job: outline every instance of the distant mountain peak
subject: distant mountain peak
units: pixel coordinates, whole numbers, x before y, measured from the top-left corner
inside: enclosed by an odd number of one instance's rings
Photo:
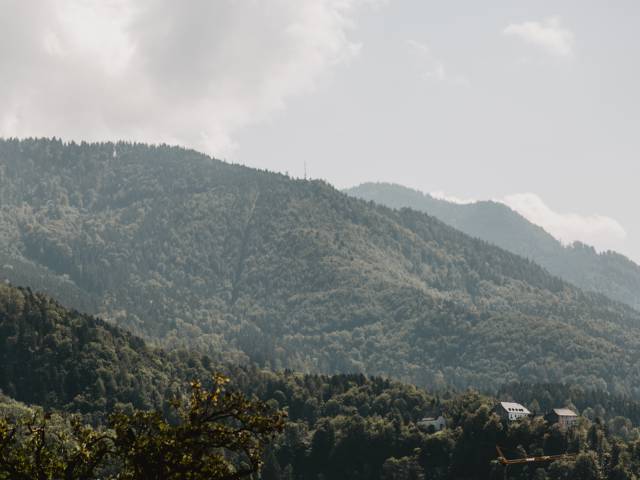
[[[395,208],[409,207],[427,213],[472,236],[485,240],[509,251],[533,260],[546,268],[552,273],[582,288],[604,294],[613,299],[624,302],[635,308],[640,308],[640,266],[621,254],[607,250],[601,254],[592,246],[580,241],[568,241],[563,243],[541,227],[527,219],[518,209],[513,209],[511,205],[520,202],[513,198],[505,203],[497,201],[481,201],[465,204],[455,203],[396,184],[368,183],[345,190],[348,194]],[[549,215],[548,208],[535,194],[528,194],[522,202],[533,204],[534,209],[545,210],[539,215]],[[623,230],[605,218],[594,220],[611,226],[614,232],[622,234]]]

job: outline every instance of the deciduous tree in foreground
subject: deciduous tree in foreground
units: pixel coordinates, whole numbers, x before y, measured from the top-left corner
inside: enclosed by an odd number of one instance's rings
[[[197,381],[192,382],[189,396],[171,402],[176,414],[176,421],[169,421],[157,412],[136,411],[132,413],[116,412],[111,416],[108,429],[100,430],[82,424],[78,417],[67,420],[37,412],[28,417],[0,419],[0,479],[36,479],[40,480],[61,479],[65,480],[98,478],[107,479],[225,479],[234,480],[247,477],[260,469],[264,447],[284,426],[284,414],[270,411],[264,403],[247,399],[242,393],[225,391],[226,377],[217,374],[210,389],[205,388]]]

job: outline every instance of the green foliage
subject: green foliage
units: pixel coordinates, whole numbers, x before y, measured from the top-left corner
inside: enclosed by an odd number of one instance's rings
[[[260,470],[264,446],[283,428],[284,418],[279,412],[270,412],[264,403],[248,400],[239,392],[226,393],[224,386],[228,381],[227,377],[216,375],[211,389],[204,389],[199,382],[192,382],[190,395],[187,402],[176,401],[172,403],[178,414],[178,420],[175,424],[166,420],[157,412],[136,412],[132,415],[117,413],[111,416],[110,425],[115,431],[114,440],[116,454],[122,465],[118,479],[160,478],[169,480],[192,479],[238,479],[247,477]]]
[[[319,372],[360,372],[372,375],[386,375],[432,388],[473,386],[487,391],[512,380],[573,383],[636,396],[640,391],[640,376],[633,353],[640,344],[640,314],[597,295],[582,293],[529,261],[467,236],[424,214],[408,210],[396,211],[346,196],[323,182],[295,181],[286,176],[230,165],[184,149],[123,143],[65,144],[57,140],[0,140],[0,277],[52,293],[73,307],[85,309],[171,349],[193,347],[215,361],[254,362],[267,367]],[[39,392],[19,393],[22,399],[41,397],[43,392],[56,392],[52,404],[72,402],[77,409],[88,396],[87,412],[106,390],[108,398],[139,407],[157,405],[168,384],[153,375],[154,368],[144,361],[143,385],[127,374],[110,376],[101,371],[102,352],[91,370],[76,373],[83,388],[77,391],[57,378]],[[43,348],[40,336],[16,343],[15,338],[25,338],[14,322],[0,334],[4,354],[2,368],[29,360],[29,348]],[[8,377],[19,378],[19,372],[6,373],[1,387],[10,393],[23,387],[8,385]],[[77,359],[74,347],[53,342],[64,354]],[[113,387],[113,381],[129,383],[129,388]],[[117,399],[111,391],[130,392]],[[75,371],[71,361],[64,373]],[[132,353],[128,365],[137,363]]]
[[[54,419],[38,410],[32,416],[18,417],[12,422],[6,417],[0,417],[0,480],[22,480],[79,479],[102,478],[104,471],[104,465],[113,451],[111,437],[108,433],[83,425],[79,417],[73,416],[66,423],[60,418]]]
[[[366,183],[345,191],[350,195],[394,208],[412,208],[429,214],[473,237],[477,237],[518,255],[531,259],[554,274],[586,290],[602,293],[613,299],[626,303],[636,309],[640,309],[640,266],[622,255],[611,251],[597,253],[594,248],[579,242],[566,246],[542,229],[501,203],[485,201],[461,205],[434,198],[429,195],[398,185],[383,183]]]
[[[158,412],[137,410],[132,413],[117,412],[111,416],[108,430],[98,430],[82,424],[78,416],[71,417],[66,429],[57,427],[49,416],[38,412],[30,417],[14,419],[0,418],[0,478],[9,480],[102,479],[134,480],[145,479],[237,480],[251,476],[260,470],[264,446],[283,428],[284,416],[278,412],[270,412],[264,403],[248,400],[242,393],[225,391],[226,376],[216,375],[211,389],[204,389],[199,382],[192,382],[189,398],[185,400],[175,399],[172,403],[178,413],[177,422],[168,422]]]
[[[591,420],[583,416],[574,428],[567,430],[549,424],[541,417],[506,423],[491,412],[498,399],[471,391],[434,396],[416,387],[388,380],[354,375],[323,376],[238,370],[233,376],[238,382],[247,384],[250,391],[264,398],[278,398],[278,405],[289,412],[289,423],[267,456],[268,479],[300,478],[363,479],[392,478],[459,479],[504,479],[504,468],[497,461],[496,445],[500,445],[508,459],[534,455],[558,455],[574,452],[576,457],[549,463],[509,467],[507,478],[527,480],[553,478],[573,479],[592,478],[602,479],[634,478],[640,470],[640,445],[637,426],[631,426],[630,435],[625,439],[610,427],[617,413],[601,411],[604,417]],[[435,415],[440,412],[447,418],[447,429],[434,433],[420,429],[417,424],[422,417]],[[543,401],[551,387],[547,386],[532,396],[517,399],[523,402]],[[315,405],[313,412],[304,407],[311,403]]]

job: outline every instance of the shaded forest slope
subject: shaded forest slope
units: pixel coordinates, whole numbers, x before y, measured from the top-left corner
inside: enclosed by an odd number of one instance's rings
[[[170,354],[147,346],[142,339],[94,317],[68,310],[46,295],[33,293],[30,289],[16,288],[0,283],[0,391],[20,401],[68,411],[99,415],[111,410],[118,404],[145,409],[162,407],[172,394],[193,378],[208,378],[210,363],[207,357],[176,351]]]

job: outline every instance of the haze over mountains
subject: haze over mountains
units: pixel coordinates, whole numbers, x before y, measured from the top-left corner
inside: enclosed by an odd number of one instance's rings
[[[602,293],[614,299],[628,304],[636,309],[640,308],[640,267],[625,256],[612,251],[599,253],[591,246],[578,242],[565,246],[542,228],[532,223],[504,204],[491,201],[482,201],[466,204],[452,203],[397,184],[379,183],[365,183],[344,191],[350,195],[396,208],[410,208],[427,213],[470,235],[484,240],[516,254],[532,260],[559,277],[584,289]]]
[[[627,306],[575,288],[530,261],[465,234],[428,215],[410,210],[397,211],[347,196],[323,182],[295,180],[283,175],[227,164],[189,150],[122,143],[66,144],[56,140],[0,141],[0,229],[2,256],[0,275],[12,282],[49,292],[71,306],[82,308],[167,346],[185,345],[232,360],[250,359],[263,365],[321,372],[360,372],[389,375],[423,385],[495,388],[511,380],[579,382],[586,386],[635,395],[640,387],[637,352],[640,341],[640,314]]]

